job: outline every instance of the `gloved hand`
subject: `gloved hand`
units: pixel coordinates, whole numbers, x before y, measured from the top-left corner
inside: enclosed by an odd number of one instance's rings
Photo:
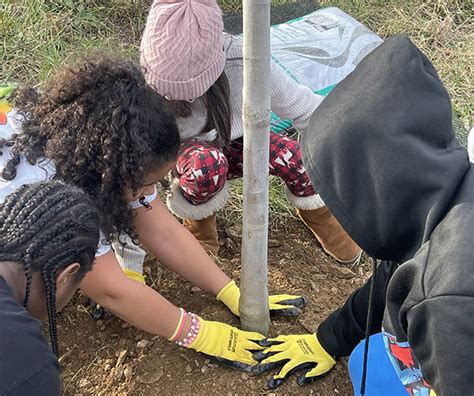
[[[269,304],[270,314],[273,316],[296,316],[300,314],[302,308],[306,305],[305,297],[293,295],[281,294],[279,295],[275,295],[269,296]],[[217,300],[223,302],[235,316],[240,316],[239,311],[240,290],[235,281],[231,281],[220,291],[216,297]]]
[[[275,338],[264,340],[258,344],[267,346],[269,347],[255,354],[255,358],[260,361],[257,372],[262,373],[274,368],[283,366],[279,372],[268,381],[268,388],[274,389],[281,385],[286,379],[296,371],[305,370],[305,372],[298,377],[297,381],[299,385],[309,384],[330,371],[336,363],[333,357],[328,354],[321,345],[316,334],[307,334],[303,335],[295,335],[279,336]]]
[[[195,340],[190,344],[187,347],[211,356],[215,357],[217,361],[231,368],[246,371],[253,371],[258,363],[253,356],[253,352],[265,349],[257,343],[266,337],[256,332],[247,332],[223,323],[211,321],[206,321],[199,317],[200,324],[200,328]]]

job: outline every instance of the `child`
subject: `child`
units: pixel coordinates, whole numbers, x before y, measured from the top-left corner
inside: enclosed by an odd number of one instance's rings
[[[81,289],[93,300],[127,322],[151,333],[161,335],[184,346],[227,360],[234,367],[250,369],[256,363],[248,349],[259,348],[249,339],[259,339],[259,334],[245,332],[221,323],[207,321],[176,307],[151,288],[144,284],[141,273],[132,278],[125,276],[108,242],[114,239],[123,240],[124,235],[139,241],[154,253],[162,263],[202,289],[215,295],[238,316],[240,292],[236,284],[221,271],[193,237],[171,214],[157,197],[155,183],[165,176],[174,165],[179,145],[179,136],[174,117],[164,110],[162,98],[147,85],[139,68],[131,62],[116,58],[99,56],[83,59],[60,71],[40,95],[30,89],[17,91],[15,108],[7,116],[7,125],[0,127],[1,146],[0,167],[0,198],[24,184],[55,177],[82,188],[89,194],[100,211],[103,236],[96,257],[97,264],[81,283]],[[279,295],[270,297],[270,307],[276,314],[297,315],[304,304],[304,299],[296,296]],[[227,349],[230,337],[236,342],[235,348]]]
[[[175,214],[184,219],[185,226],[193,233],[206,249],[217,255],[219,248],[215,213],[225,205],[229,195],[229,188],[226,180],[242,176],[243,160],[242,156],[243,144],[242,104],[243,66],[241,38],[223,35],[223,23],[220,10],[215,0],[181,0],[169,1],[155,0],[150,11],[141,44],[141,62],[146,74],[147,81],[163,96],[168,100],[176,116],[182,141],[175,171],[176,178],[171,188],[172,192],[168,200],[168,206]],[[270,139],[270,173],[283,179],[287,187],[287,197],[298,209],[298,213],[327,253],[342,263],[351,264],[359,259],[361,251],[331,214],[313,187],[303,167],[298,143],[290,138],[271,132]],[[272,69],[272,110],[283,118],[290,118],[297,129],[304,133],[311,115],[322,100],[320,96],[312,93],[310,89],[300,85],[286,75],[279,67],[274,65]]]
[[[0,395],[60,395],[60,385],[56,320],[56,311],[61,310],[71,298],[85,274],[91,270],[99,237],[99,215],[90,198],[79,189],[59,182],[44,182],[21,187],[6,197],[0,206]],[[39,320],[48,316],[52,352],[44,338]]]
[[[367,395],[471,395],[474,389],[474,341],[474,165],[469,161],[468,152],[456,141],[452,126],[452,111],[449,96],[428,59],[402,34],[389,39],[361,62],[354,72],[337,86],[313,115],[309,128],[314,134],[307,134],[303,142],[304,161],[311,179],[316,182],[325,201],[341,223],[368,254],[383,261],[376,269],[370,282],[354,292],[344,305],[320,324],[317,334],[279,337],[265,353],[279,352],[262,361],[262,370],[276,364],[285,366],[269,383],[274,388],[303,363],[308,368],[297,381],[301,384],[309,383],[330,370],[336,364],[334,358],[349,355],[361,340],[375,333],[383,333],[372,338],[368,348]],[[361,350],[351,357],[350,368],[355,383],[360,384],[361,380],[357,373],[363,372]],[[302,344],[307,344],[313,353],[303,354]],[[385,347],[386,353],[378,353],[380,346]],[[354,193],[360,198],[356,201],[351,199]]]

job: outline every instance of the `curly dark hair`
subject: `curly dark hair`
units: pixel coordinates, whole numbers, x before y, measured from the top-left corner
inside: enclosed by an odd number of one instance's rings
[[[61,270],[74,263],[78,263],[80,267],[74,278],[79,283],[86,273],[91,270],[99,239],[99,215],[89,196],[80,189],[57,181],[51,181],[22,186],[6,197],[5,201],[0,204],[0,263],[9,261],[23,263],[27,283],[23,304],[27,309],[30,295],[33,272],[40,272],[45,287],[48,318],[53,353],[58,354],[58,345],[56,323],[56,277]]]
[[[102,215],[101,226],[110,241],[114,233],[126,233],[136,239],[132,223],[132,212],[124,196],[125,187],[135,192],[142,186],[144,178],[150,171],[154,171],[176,159],[180,142],[178,130],[174,116],[165,109],[164,101],[146,82],[140,69],[133,62],[108,55],[94,55],[83,58],[64,68],[44,87],[41,94],[30,88],[19,89],[12,95],[14,106],[24,119],[21,134],[16,134],[6,141],[0,141],[0,149],[5,144],[10,146],[11,159],[6,162],[2,177],[7,180],[16,177],[16,168],[22,156],[33,165],[43,157],[52,160],[56,168],[55,177],[82,188],[93,198]]]

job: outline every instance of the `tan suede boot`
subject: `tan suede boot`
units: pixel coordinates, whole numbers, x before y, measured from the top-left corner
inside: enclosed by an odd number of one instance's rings
[[[313,233],[325,252],[334,258],[339,262],[345,264],[352,264],[359,260],[362,252],[358,245],[354,242],[338,222],[326,206],[313,210],[307,210],[297,209],[298,215]]]
[[[217,229],[216,220],[216,215],[214,214],[207,218],[200,220],[184,219],[183,224],[195,237],[201,244],[206,251],[211,252],[215,256],[217,256],[219,251],[219,246]]]

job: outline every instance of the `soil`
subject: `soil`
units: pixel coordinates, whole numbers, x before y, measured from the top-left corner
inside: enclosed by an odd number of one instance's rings
[[[78,297],[59,315],[58,322],[62,371],[63,391],[64,395],[146,395],[169,394],[263,394],[274,395],[285,394],[352,395],[352,388],[347,371],[347,359],[341,359],[334,369],[325,377],[306,387],[299,387],[294,376],[276,390],[267,390],[266,379],[272,374],[256,375],[234,371],[214,364],[208,357],[190,350],[183,349],[165,340],[134,328],[114,317],[95,322]],[[288,216],[270,232],[269,249],[269,291],[304,295],[308,300],[308,304],[299,318],[272,319],[271,335],[314,332],[320,322],[334,309],[341,305],[352,291],[363,283],[369,275],[369,266],[363,264],[351,269],[339,265],[322,251],[310,233],[300,221]],[[191,285],[151,258],[145,268],[148,283],[176,305],[185,307],[209,320],[216,320],[239,326],[239,321],[225,307],[212,296]],[[222,247],[218,262],[222,269],[234,279],[239,279],[240,251],[240,226],[232,226],[225,232],[220,230]]]

